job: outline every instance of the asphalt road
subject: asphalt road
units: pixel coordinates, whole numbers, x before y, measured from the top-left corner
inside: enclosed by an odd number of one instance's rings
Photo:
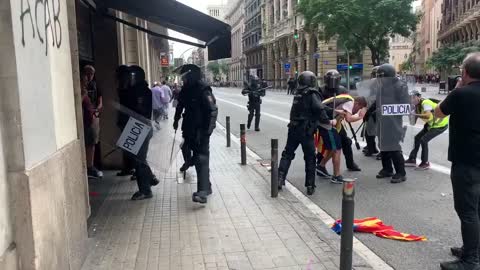
[[[378,238],[372,235],[356,234],[359,239],[395,269],[415,270],[438,269],[441,261],[454,259],[449,252],[449,247],[461,245],[460,228],[458,219],[453,208],[451,185],[447,170],[451,167],[446,158],[448,146],[448,133],[444,133],[430,143],[430,161],[438,166],[439,170],[419,171],[412,168],[408,170],[408,182],[393,186],[389,181],[376,179],[375,175],[381,168],[380,162],[372,158],[364,157],[360,151],[354,150],[355,159],[362,169],[360,173],[343,172],[344,177],[357,178],[355,218],[362,218],[376,216],[389,225],[393,225],[398,231],[420,235],[426,235],[428,242],[409,243]],[[247,131],[247,145],[263,159],[268,160],[270,156],[270,138],[279,138],[279,152],[285,146],[287,135],[287,126],[292,97],[282,93],[269,93],[263,100],[262,109],[261,132]],[[241,89],[235,88],[215,88],[214,92],[219,108],[219,122],[225,126],[225,116],[231,116],[232,133],[238,136],[240,124],[247,122],[247,98],[240,95]],[[336,185],[317,177],[317,192],[310,199],[335,218],[341,217],[341,185]],[[287,179],[300,190],[304,192],[304,166],[302,149],[298,148]],[[409,126],[404,144],[404,150],[407,155],[412,148],[413,137],[422,127],[420,123],[416,127]]]

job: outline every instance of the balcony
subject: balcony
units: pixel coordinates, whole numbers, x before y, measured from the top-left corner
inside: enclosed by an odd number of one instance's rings
[[[274,28],[272,29],[273,33],[273,39],[275,40],[280,38],[288,34],[290,34],[294,32],[295,27],[293,18],[287,18],[275,24]]]

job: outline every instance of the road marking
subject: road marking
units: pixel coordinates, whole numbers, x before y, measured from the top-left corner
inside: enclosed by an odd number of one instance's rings
[[[450,175],[450,168],[449,168],[445,166],[433,163],[429,163],[431,164],[431,169],[435,171],[439,172],[443,174]],[[277,120],[287,123],[289,123],[289,120],[285,118],[281,117],[262,111],[262,115],[264,115]],[[248,111],[244,105],[241,105],[221,98],[217,98],[218,101],[224,102],[229,104],[243,109],[247,111]],[[363,148],[366,144],[364,142],[359,142],[361,143]],[[408,156],[405,156],[406,159],[408,159]],[[420,162],[420,159],[416,161]],[[416,126],[411,126],[414,127]]]
[[[288,181],[286,183],[286,189],[292,193],[301,203],[315,215],[329,228],[336,220],[332,217],[306,196]],[[354,251],[368,263],[375,270],[393,270],[393,268],[389,265],[363,243],[355,237],[353,239],[353,247]],[[249,156],[256,160],[262,160],[262,158],[247,146],[246,149]],[[240,141],[238,137],[231,133],[232,140],[238,145],[240,145]],[[218,125],[222,131],[222,132],[226,133],[226,129],[221,123],[217,121]]]
[[[275,119],[283,122],[287,123],[291,122],[288,119],[284,118],[262,111],[261,114]],[[221,98],[216,98],[217,101],[219,101],[230,104],[231,105],[244,109],[244,110],[248,111],[245,105],[241,105]]]

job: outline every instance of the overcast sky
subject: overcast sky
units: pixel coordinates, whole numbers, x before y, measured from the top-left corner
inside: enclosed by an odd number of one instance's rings
[[[218,4],[225,3],[230,0],[176,0],[191,7],[202,12],[207,13],[207,7],[209,4],[213,5]],[[175,42],[170,41],[170,44],[174,44],[174,57],[178,57],[187,50],[192,48],[192,46],[186,45],[181,43]],[[194,42],[197,42],[197,40],[190,37],[171,30],[169,30],[169,35],[178,38]],[[188,50],[182,57],[186,58],[192,54]],[[421,1],[419,0],[414,2],[413,7],[419,6]]]
[[[176,0],[195,9],[205,13],[207,12],[207,5],[212,4],[220,4],[223,0]],[[184,52],[193,47],[191,46],[180,43],[170,41],[170,44],[174,44],[174,57],[178,57]],[[169,30],[169,35],[178,38],[194,42],[197,42],[197,40],[190,37],[171,30]],[[183,55],[184,58],[187,58],[191,54],[189,50],[188,52]]]

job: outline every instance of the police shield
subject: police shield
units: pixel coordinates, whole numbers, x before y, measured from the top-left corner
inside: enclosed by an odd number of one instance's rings
[[[370,123],[370,135],[375,135],[378,137],[379,147],[381,151],[397,151],[401,150],[401,144],[405,137],[407,128],[408,118],[412,111],[412,106],[407,83],[400,78],[394,77],[381,77],[362,82],[357,85],[358,95],[366,97],[369,107],[373,106],[376,108],[371,118],[375,123]],[[375,132],[371,132],[373,127]]]

